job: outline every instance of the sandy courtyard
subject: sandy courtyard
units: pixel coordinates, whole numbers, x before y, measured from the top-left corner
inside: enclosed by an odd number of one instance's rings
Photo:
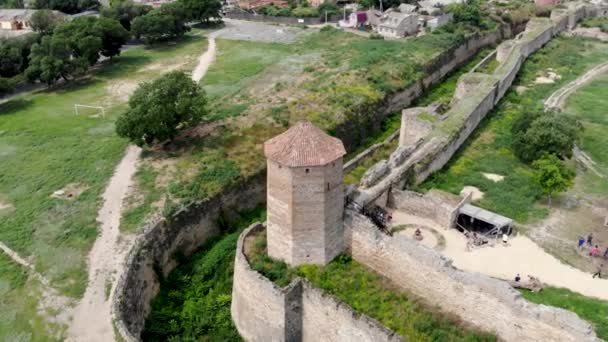
[[[432,221],[409,215],[395,210],[393,214],[393,225],[408,224],[418,224],[436,228],[445,238],[447,244],[441,253],[452,259],[455,267],[468,272],[477,272],[501,279],[512,280],[518,272],[524,279],[528,274],[538,277],[542,282],[552,286],[566,288],[584,295],[608,300],[608,279],[592,279],[592,275],[565,264],[546,252],[529,238],[522,235],[510,238],[508,246],[497,245],[493,247],[476,248],[471,251],[467,251],[465,237],[455,229],[443,229]],[[608,262],[604,271],[608,274]]]

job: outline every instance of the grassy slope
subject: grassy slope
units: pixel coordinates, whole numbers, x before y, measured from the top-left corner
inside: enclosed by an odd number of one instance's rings
[[[348,256],[340,256],[325,267],[311,266],[303,266],[299,268],[298,273],[310,281],[317,287],[334,295],[358,311],[376,319],[400,335],[411,341],[497,341],[496,335],[480,332],[465,325],[456,318],[441,313],[439,309],[430,308],[427,304],[402,290],[385,278],[353,260]]]
[[[439,188],[456,194],[466,185],[477,186],[486,196],[475,204],[513,218],[521,223],[546,215],[547,210],[537,203],[541,197],[538,187],[534,181],[530,167],[520,162],[514,155],[510,146],[512,139],[511,127],[516,116],[521,112],[542,110],[544,100],[553,92],[580,75],[586,70],[608,58],[608,47],[604,44],[578,38],[559,38],[555,39],[533,55],[525,62],[513,87],[498,105],[479,126],[466,143],[446,167],[433,175],[422,185],[423,189]],[[554,84],[536,85],[533,80],[548,68],[552,68],[563,77]],[[481,172],[494,173],[506,176],[504,181],[495,183],[482,176]],[[520,96],[513,90],[517,86],[530,87]]]
[[[176,63],[175,57],[180,56],[185,68],[190,68],[195,57],[204,47],[201,38],[187,37],[181,43],[149,49],[139,48],[131,49],[94,74],[91,78],[66,87],[22,95],[0,107],[0,157],[2,168],[0,175],[0,200],[13,205],[14,209],[0,211],[0,239],[23,256],[33,256],[38,270],[51,280],[53,285],[63,293],[75,297],[81,296],[86,286],[86,255],[97,234],[95,221],[100,203],[100,196],[116,164],[122,155],[126,142],[115,135],[113,122],[117,115],[126,108],[124,100],[110,94],[106,88],[118,82],[136,82],[155,78],[165,67]],[[34,329],[35,320],[29,321],[23,317],[34,316],[36,298],[25,297],[18,286],[13,290],[0,293],[0,300],[8,305],[0,305],[0,316],[12,317],[9,321],[27,331],[27,325]],[[70,183],[82,183],[87,189],[75,200],[51,199],[50,194]],[[106,106],[106,118],[93,118],[85,114],[74,116],[74,103]],[[12,278],[11,272],[3,268],[0,272],[0,284]],[[0,339],[6,336],[7,331],[0,330]],[[155,66],[149,70],[145,66]]]
[[[524,298],[536,303],[554,306],[575,312],[580,317],[593,324],[597,336],[604,340],[608,340],[608,302],[594,298],[590,298],[563,288],[555,288],[549,287],[540,292],[536,293],[528,291],[521,291]]]
[[[405,88],[424,74],[423,65],[460,42],[464,36],[451,33],[434,34],[402,41],[371,40],[335,30],[305,34],[299,42],[289,45],[218,40],[218,55],[202,82],[211,99],[212,120],[221,123],[197,138],[189,138],[187,143],[179,142],[169,151],[148,151],[146,161],[157,173],[156,182],[147,182],[139,176],[143,195],[160,193],[160,203],[166,200],[163,212],[168,215],[184,203],[212,196],[241,177],[247,177],[260,171],[265,165],[262,150],[262,142],[285,130],[287,125],[303,118],[309,119],[330,132],[340,123],[346,120],[356,124],[349,133],[355,141],[364,141],[369,138],[370,126],[378,126],[378,122],[372,122],[371,115],[388,95]],[[154,204],[139,203],[128,229],[136,229],[138,222],[154,211]]]
[[[438,102],[443,104],[444,108],[449,108],[449,103],[455,90],[457,83],[459,77],[471,69],[492,51],[489,48],[481,51],[467,62],[438,84],[429,89],[421,98],[416,101],[415,106],[426,106]],[[344,175],[344,184],[358,184],[362,176],[372,165],[381,160],[388,158],[398,145],[398,138],[392,143],[377,150],[373,155],[347,174]],[[370,139],[362,144],[361,148],[351,154],[354,156],[365,148],[377,143],[381,142],[400,127],[401,121],[401,117],[400,113],[394,113],[384,121],[382,131],[385,132],[374,139]]]
[[[576,116],[582,122],[584,129],[581,139],[581,148],[597,163],[596,168],[605,175],[608,175],[608,133],[608,115],[606,115],[606,108],[608,108],[608,75],[603,75],[595,80],[591,83],[581,88],[575,93],[568,98],[565,112]],[[581,175],[583,188],[585,192],[595,194],[604,194],[608,193],[608,181],[592,172],[586,172]]]
[[[145,329],[142,336],[145,341],[166,341],[170,339],[177,341],[195,339],[201,341],[237,341],[241,339],[231,320],[230,309],[232,286],[233,266],[237,239],[242,230],[253,222],[265,220],[265,210],[255,210],[243,214],[239,220],[230,226],[224,234],[209,241],[186,262],[177,267],[161,284],[161,290],[158,296],[152,301],[152,310],[146,321]]]

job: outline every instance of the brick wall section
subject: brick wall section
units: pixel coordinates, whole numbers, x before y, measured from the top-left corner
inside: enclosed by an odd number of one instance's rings
[[[442,311],[450,313],[483,330],[494,332],[502,339],[508,341],[599,341],[590,325],[571,312],[528,302],[505,282],[479,274],[462,272],[454,268],[451,261],[437,252],[399,235],[391,237],[382,233],[365,217],[347,210],[345,224],[351,253],[354,259],[390,279],[396,284],[422,298],[430,304],[440,306]]]
[[[375,342],[380,341],[399,342],[404,340],[374,319],[356,312],[352,308],[335,297],[315,288],[305,280],[298,278],[284,288],[279,288],[272,282],[251,268],[243,251],[245,240],[249,236],[264,229],[263,225],[256,222],[242,233],[238,240],[235,261],[231,311],[233,320],[239,332],[244,339],[251,342],[284,341],[302,341],[306,342],[335,341]]]
[[[268,159],[268,206],[268,252],[271,257],[284,261],[291,265],[298,265],[304,263],[325,264],[331,260],[344,249],[343,240],[342,216],[344,204],[344,198],[342,184],[342,158],[323,166],[307,167],[283,167]]]
[[[325,342],[354,341],[361,342],[365,341],[374,342],[382,341],[391,342],[402,342],[404,339],[382,325],[377,321],[366,316],[353,311],[351,307],[339,300],[335,297],[327,294],[323,291],[314,287],[306,281],[302,281],[303,292],[302,293],[302,306],[303,310],[302,327],[302,342]]]

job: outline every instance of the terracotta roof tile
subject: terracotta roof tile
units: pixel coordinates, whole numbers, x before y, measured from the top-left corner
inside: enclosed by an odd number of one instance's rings
[[[282,165],[290,167],[317,166],[325,165],[345,155],[346,152],[341,141],[327,134],[308,121],[300,121],[285,132],[265,142],[264,151],[267,158]]]

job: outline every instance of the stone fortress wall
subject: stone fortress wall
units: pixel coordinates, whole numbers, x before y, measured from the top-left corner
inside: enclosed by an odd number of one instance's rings
[[[345,219],[345,227],[352,257],[359,262],[390,279],[396,284],[424,299],[431,305],[439,306],[444,311],[456,315],[464,321],[484,330],[496,333],[504,341],[599,341],[589,323],[581,319],[574,313],[561,309],[531,303],[526,300],[506,282],[480,274],[460,271],[452,266],[452,261],[439,253],[399,234],[389,236],[381,232],[364,216],[349,210]]]
[[[503,42],[496,49],[496,59],[501,64],[490,74],[474,72],[461,76],[450,108],[421,138],[419,125],[412,124],[412,115],[416,115],[417,108],[411,108],[403,112],[400,142],[403,144],[389,157],[403,162],[390,164],[389,170],[384,170],[387,163],[385,159],[369,169],[367,174],[363,176],[361,186],[350,194],[350,198],[364,206],[381,199],[383,205],[387,193],[393,188],[402,188],[407,183],[420,184],[432,173],[441,169],[468,138],[477,126],[502,98],[511,86],[525,59],[531,54],[543,46],[563,30],[573,27],[582,18],[607,14],[607,8],[584,3],[568,3],[566,9],[553,10],[550,18],[533,18],[527,24],[525,30],[514,39]],[[370,183],[366,180],[380,168],[384,169],[383,174]]]
[[[383,233],[366,217],[349,210],[345,215],[345,237],[350,253],[355,260],[393,281],[397,285],[473,325],[486,331],[494,332],[506,341],[570,341],[574,342],[599,341],[591,325],[573,313],[562,309],[530,303],[506,282],[480,274],[463,272],[453,267],[451,260],[437,252],[401,235],[389,236]],[[235,261],[231,314],[238,331],[246,341],[354,341],[369,342],[383,341],[396,342],[405,340],[374,319],[359,313],[335,297],[315,288],[304,279],[298,278],[282,289],[251,268],[244,251],[247,239],[266,227],[256,222],[239,236]],[[391,200],[410,202],[409,193]],[[444,203],[444,214],[449,214],[451,206]],[[431,199],[425,201],[442,202],[437,198]]]
[[[150,311],[150,302],[159,292],[159,275],[166,275],[177,266],[176,253],[187,257],[209,239],[219,233],[217,219],[222,215],[253,208],[266,202],[265,170],[259,174],[237,184],[226,191],[202,202],[190,205],[174,215],[170,220],[163,219],[147,225],[129,253],[124,271],[119,277],[112,299],[112,317],[118,334],[126,341],[139,341],[146,317]],[[425,88],[440,81],[443,77],[470,58],[482,48],[493,45],[512,34],[511,28],[503,27],[500,31],[481,34],[468,39],[461,46],[438,57],[425,68],[432,73],[403,91],[392,96],[385,107],[374,113],[373,122],[381,122],[386,115],[407,106],[424,92]],[[337,128],[337,134],[348,146],[352,146],[352,139],[348,139],[350,131],[348,122]],[[344,165],[345,173],[353,169],[372,152],[366,151],[352,161]],[[520,30],[516,27],[513,32]],[[390,138],[389,142],[397,136]]]
[[[112,300],[112,317],[117,331],[125,341],[138,341],[144,326],[145,318],[150,311],[150,303],[159,291],[159,276],[166,276],[178,265],[175,255],[190,255],[208,239],[220,233],[218,218],[222,217],[228,220],[239,212],[256,208],[265,201],[265,174],[261,174],[239,183],[221,195],[195,204],[178,212],[169,220],[164,219],[150,224],[138,238],[127,257],[125,271],[119,277]]]
[[[150,302],[159,291],[159,275],[167,275],[177,264],[175,254],[188,256],[204,243],[209,238],[219,233],[217,219],[238,211],[251,209],[265,202],[265,171],[257,175],[241,182],[225,192],[205,201],[191,205],[176,214],[169,220],[163,220],[149,224],[132,248],[127,259],[124,273],[120,275],[112,300],[112,315],[115,326],[121,338],[127,341],[138,341],[146,317],[150,310]],[[439,57],[428,69],[433,71],[429,76],[420,80],[407,89],[391,98],[384,110],[377,113],[379,119],[390,113],[407,106],[426,89],[476,53],[480,48],[494,44],[511,35],[511,30],[503,27],[501,31],[471,38],[458,48]],[[409,160],[399,165],[393,165],[390,174],[373,187],[372,191],[361,194],[368,204],[377,195],[385,195],[395,182],[404,183],[414,169]],[[451,146],[443,151],[439,149],[442,142],[435,139],[425,144],[412,153],[406,149],[401,151],[406,157],[412,155],[417,162],[423,159],[433,162],[433,155],[442,161],[427,169],[427,176],[433,168],[440,168],[456,150],[457,146]],[[552,16],[552,20],[555,24],[553,30],[559,32],[567,27],[573,16],[569,11],[561,11],[559,15]],[[598,14],[587,9],[583,10],[579,9],[574,17],[576,21],[582,15]],[[348,125],[341,129],[336,129],[340,138],[347,137]],[[350,163],[349,167],[357,166]]]
[[[304,279],[298,278],[285,287],[281,288],[251,268],[244,251],[247,238],[266,228],[257,222],[244,231],[239,238],[235,260],[231,311],[234,322],[242,337],[247,341],[308,341],[312,342],[323,341],[347,341],[370,342],[382,341],[397,342],[404,340],[372,318],[355,312],[350,306],[314,287]]]
[[[542,341],[599,341],[591,325],[569,311],[528,302],[506,282],[480,274],[463,272],[453,267],[451,261],[437,252],[399,235],[389,236],[381,232],[368,218],[348,209],[345,213],[345,240],[349,251],[354,259],[390,279],[396,284],[448,312],[479,328],[496,333],[500,338],[509,341],[529,340]],[[349,194],[360,204],[364,205],[377,200],[381,196],[394,207],[401,208],[446,226],[452,222],[455,211],[469,199],[459,201],[431,193],[424,195],[392,189],[395,184],[402,186],[410,177],[419,182],[443,166],[510,87],[525,58],[548,42],[552,37],[584,16],[598,14],[595,10],[585,5],[571,5],[568,11],[551,19],[535,19],[528,24],[525,32],[517,39],[499,47],[496,54],[501,64],[492,75],[478,74],[464,75],[457,99],[441,129],[451,134],[441,137],[430,134],[421,142],[417,142],[414,149],[400,146],[391,157],[389,162],[383,161],[369,170],[379,176],[369,175],[368,179],[378,178],[376,185]],[[296,280],[282,290],[266,286],[269,295],[277,295],[284,306],[278,311],[285,320],[282,326],[286,331],[273,341],[297,341],[328,336],[328,340],[383,340],[391,341],[399,338],[389,331],[383,331],[376,321],[363,315],[356,316],[350,307],[330,296],[324,299],[322,292],[302,285],[300,295],[294,293],[297,283],[305,284],[304,280]],[[246,259],[235,271],[235,282],[241,282],[242,272],[249,275],[245,284],[234,285],[232,311],[234,321],[243,337],[251,342],[267,340],[265,323],[265,319],[259,319],[259,294],[248,295],[260,286],[256,282],[268,284],[269,280],[249,268]],[[335,307],[341,307],[355,319],[343,321],[343,317],[335,312]],[[303,315],[287,315],[295,309]],[[290,302],[288,298],[299,298],[300,302]],[[296,334],[288,329],[301,328]],[[310,298],[311,289],[318,293]],[[272,318],[277,312],[267,312]],[[240,237],[246,238],[249,230]],[[237,252],[241,254],[242,244]]]

